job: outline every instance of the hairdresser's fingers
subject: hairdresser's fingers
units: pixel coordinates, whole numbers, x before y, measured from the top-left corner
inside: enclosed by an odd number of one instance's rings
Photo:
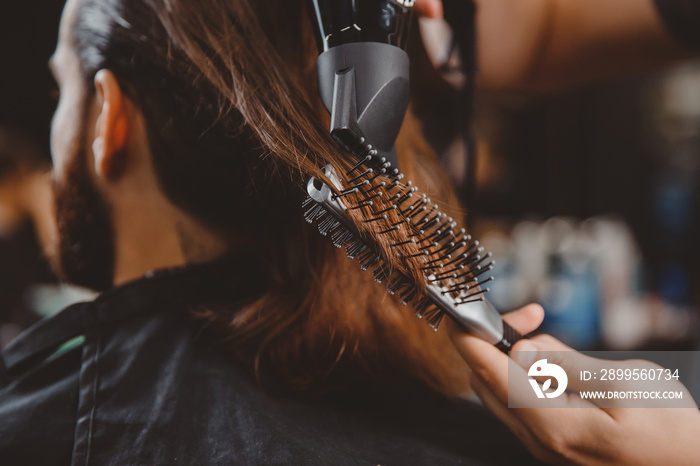
[[[448,330],[454,345],[473,371],[477,375],[488,385],[498,398],[507,403],[508,397],[508,357],[490,343],[468,334],[458,325],[449,320]],[[514,329],[524,334],[536,329],[543,317],[542,307],[538,305],[529,305],[517,311],[507,314],[504,318]]]
[[[429,18],[443,18],[443,6],[441,0],[416,0],[414,7],[414,10],[420,15]]]
[[[536,394],[531,388],[527,375],[527,370],[512,363],[509,374],[509,358],[492,345],[478,338],[465,334],[457,325],[448,325],[450,335],[459,352],[470,365],[476,379],[475,390],[487,407],[511,427],[516,435],[520,437],[533,454],[544,461],[560,463],[567,462],[566,458],[580,457],[578,450],[590,444],[600,444],[605,440],[597,429],[613,422],[612,418],[600,409],[568,409],[583,402],[575,395],[565,394],[558,398],[548,400],[550,408],[540,408],[514,409],[508,408],[509,396],[515,406],[531,406]],[[527,307],[505,316],[504,319],[519,332],[528,333],[536,328],[542,317],[542,309],[536,305]],[[530,432],[530,437],[522,430],[523,426]],[[508,380],[510,376],[512,381],[510,394]],[[512,420],[512,416],[516,417],[520,423]],[[562,349],[563,345],[557,347]]]
[[[603,411],[574,394],[565,394],[555,399],[547,399],[547,408],[509,408],[508,401],[512,401],[515,406],[534,406],[537,401],[523,369],[511,367],[509,375],[514,381],[510,385],[509,400],[504,400],[503,395],[494,390],[493,382],[487,383],[476,375],[472,375],[472,387],[487,408],[497,416],[526,446],[531,453],[541,460],[552,463],[588,463],[591,459],[589,455],[603,454],[608,457],[615,448],[614,441],[615,421]]]
[[[516,410],[510,409],[494,394],[486,383],[477,376],[473,375],[471,379],[471,385],[475,392],[486,408],[490,411],[510,429],[513,433],[527,448],[530,452],[540,460],[552,463],[559,459],[554,455],[541,443],[528,426],[521,421],[516,415]]]
[[[507,365],[507,360],[505,356],[491,344],[484,341],[465,332],[464,329],[453,321],[448,319],[447,324],[448,331],[453,342],[462,356],[472,368],[477,370],[481,368],[485,369],[493,364],[495,360],[502,360],[501,365]],[[526,334],[536,329],[540,324],[544,317],[544,312],[541,306],[536,304],[532,304],[510,313],[504,315],[504,319],[509,325],[522,334]]]
[[[464,333],[464,330],[457,324],[449,320],[448,327],[448,332],[453,343],[460,354],[470,367],[473,373],[482,379],[501,400],[507,400],[507,378],[508,360],[507,356],[491,344],[477,337]]]
[[[542,402],[532,389],[526,370],[511,361],[508,371],[505,391],[500,390],[502,381],[497,380],[498,386],[494,386],[493,380],[488,384],[476,376],[476,385],[480,391],[475,390],[480,397],[488,397],[487,391],[492,393],[489,409],[506,422],[504,414],[497,414],[504,410],[516,417],[518,422],[510,420],[509,429],[524,427],[529,434],[516,433],[535,456],[547,462],[587,464],[591,448],[606,455],[615,448],[608,435],[615,431],[615,420],[607,413],[575,394],[565,393],[558,397],[546,400],[546,406],[542,407]],[[502,408],[494,405],[497,400]],[[529,405],[531,408],[517,408]]]

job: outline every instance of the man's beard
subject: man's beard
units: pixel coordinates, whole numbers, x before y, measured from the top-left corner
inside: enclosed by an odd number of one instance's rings
[[[58,234],[58,250],[53,262],[57,273],[61,279],[69,283],[99,291],[112,287],[114,270],[114,234],[109,209],[95,185],[88,169],[88,158],[84,142],[86,138],[80,137],[80,146],[66,167],[65,175],[61,183],[54,182],[55,209]]]

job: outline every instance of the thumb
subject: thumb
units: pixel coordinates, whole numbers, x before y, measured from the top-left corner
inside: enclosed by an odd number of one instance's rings
[[[544,310],[540,304],[530,304],[518,310],[504,314],[503,319],[514,329],[524,335],[536,330],[540,325],[544,318]]]

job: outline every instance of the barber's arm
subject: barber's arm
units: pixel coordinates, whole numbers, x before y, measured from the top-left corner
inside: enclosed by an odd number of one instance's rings
[[[504,422],[538,459],[555,464],[687,464],[700,465],[700,411],[696,408],[598,408],[575,393],[566,393],[557,399],[558,408],[508,408],[508,357],[488,343],[464,333],[453,323],[449,322],[451,337],[460,353],[473,369],[471,385],[486,407]],[[592,367],[598,360],[582,355],[550,336],[543,335],[517,342],[511,354],[526,372],[533,361],[518,360],[520,356],[536,356],[532,351],[549,351],[564,352],[559,361],[550,361],[564,368],[569,375]],[[543,318],[542,307],[530,305],[505,317],[510,325],[524,334],[534,330]],[[616,363],[622,365],[653,365],[645,361]],[[577,389],[570,377],[569,388]],[[586,405],[589,409],[572,409]],[[679,381],[675,389],[683,388]]]
[[[691,56],[667,31],[652,0],[475,0],[477,11],[477,37],[479,53],[479,83],[482,88],[514,90],[556,90],[584,83],[657,68]],[[442,17],[442,0],[417,0],[415,7],[419,14],[429,17]]]

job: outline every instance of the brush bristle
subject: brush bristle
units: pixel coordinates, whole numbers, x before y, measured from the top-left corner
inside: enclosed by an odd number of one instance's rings
[[[326,208],[309,197],[304,203],[306,221],[317,225],[322,236],[329,236],[336,247],[344,247],[348,257],[358,261],[362,270],[371,270],[376,281],[386,284],[389,293],[398,297],[402,304],[413,306],[418,317],[424,319],[432,329],[437,329],[444,314],[426,291],[429,286],[439,289],[442,296],[448,297],[457,305],[480,301],[488,290],[482,286],[494,278],[486,276],[493,267],[490,254],[484,254],[484,249],[451,217],[445,214],[425,194],[421,194],[411,181],[403,182],[404,176],[383,159],[377,159],[371,146],[367,146],[359,163],[345,174],[345,185],[334,194],[332,199],[341,201],[345,208],[346,218],[340,218],[338,213]]]

